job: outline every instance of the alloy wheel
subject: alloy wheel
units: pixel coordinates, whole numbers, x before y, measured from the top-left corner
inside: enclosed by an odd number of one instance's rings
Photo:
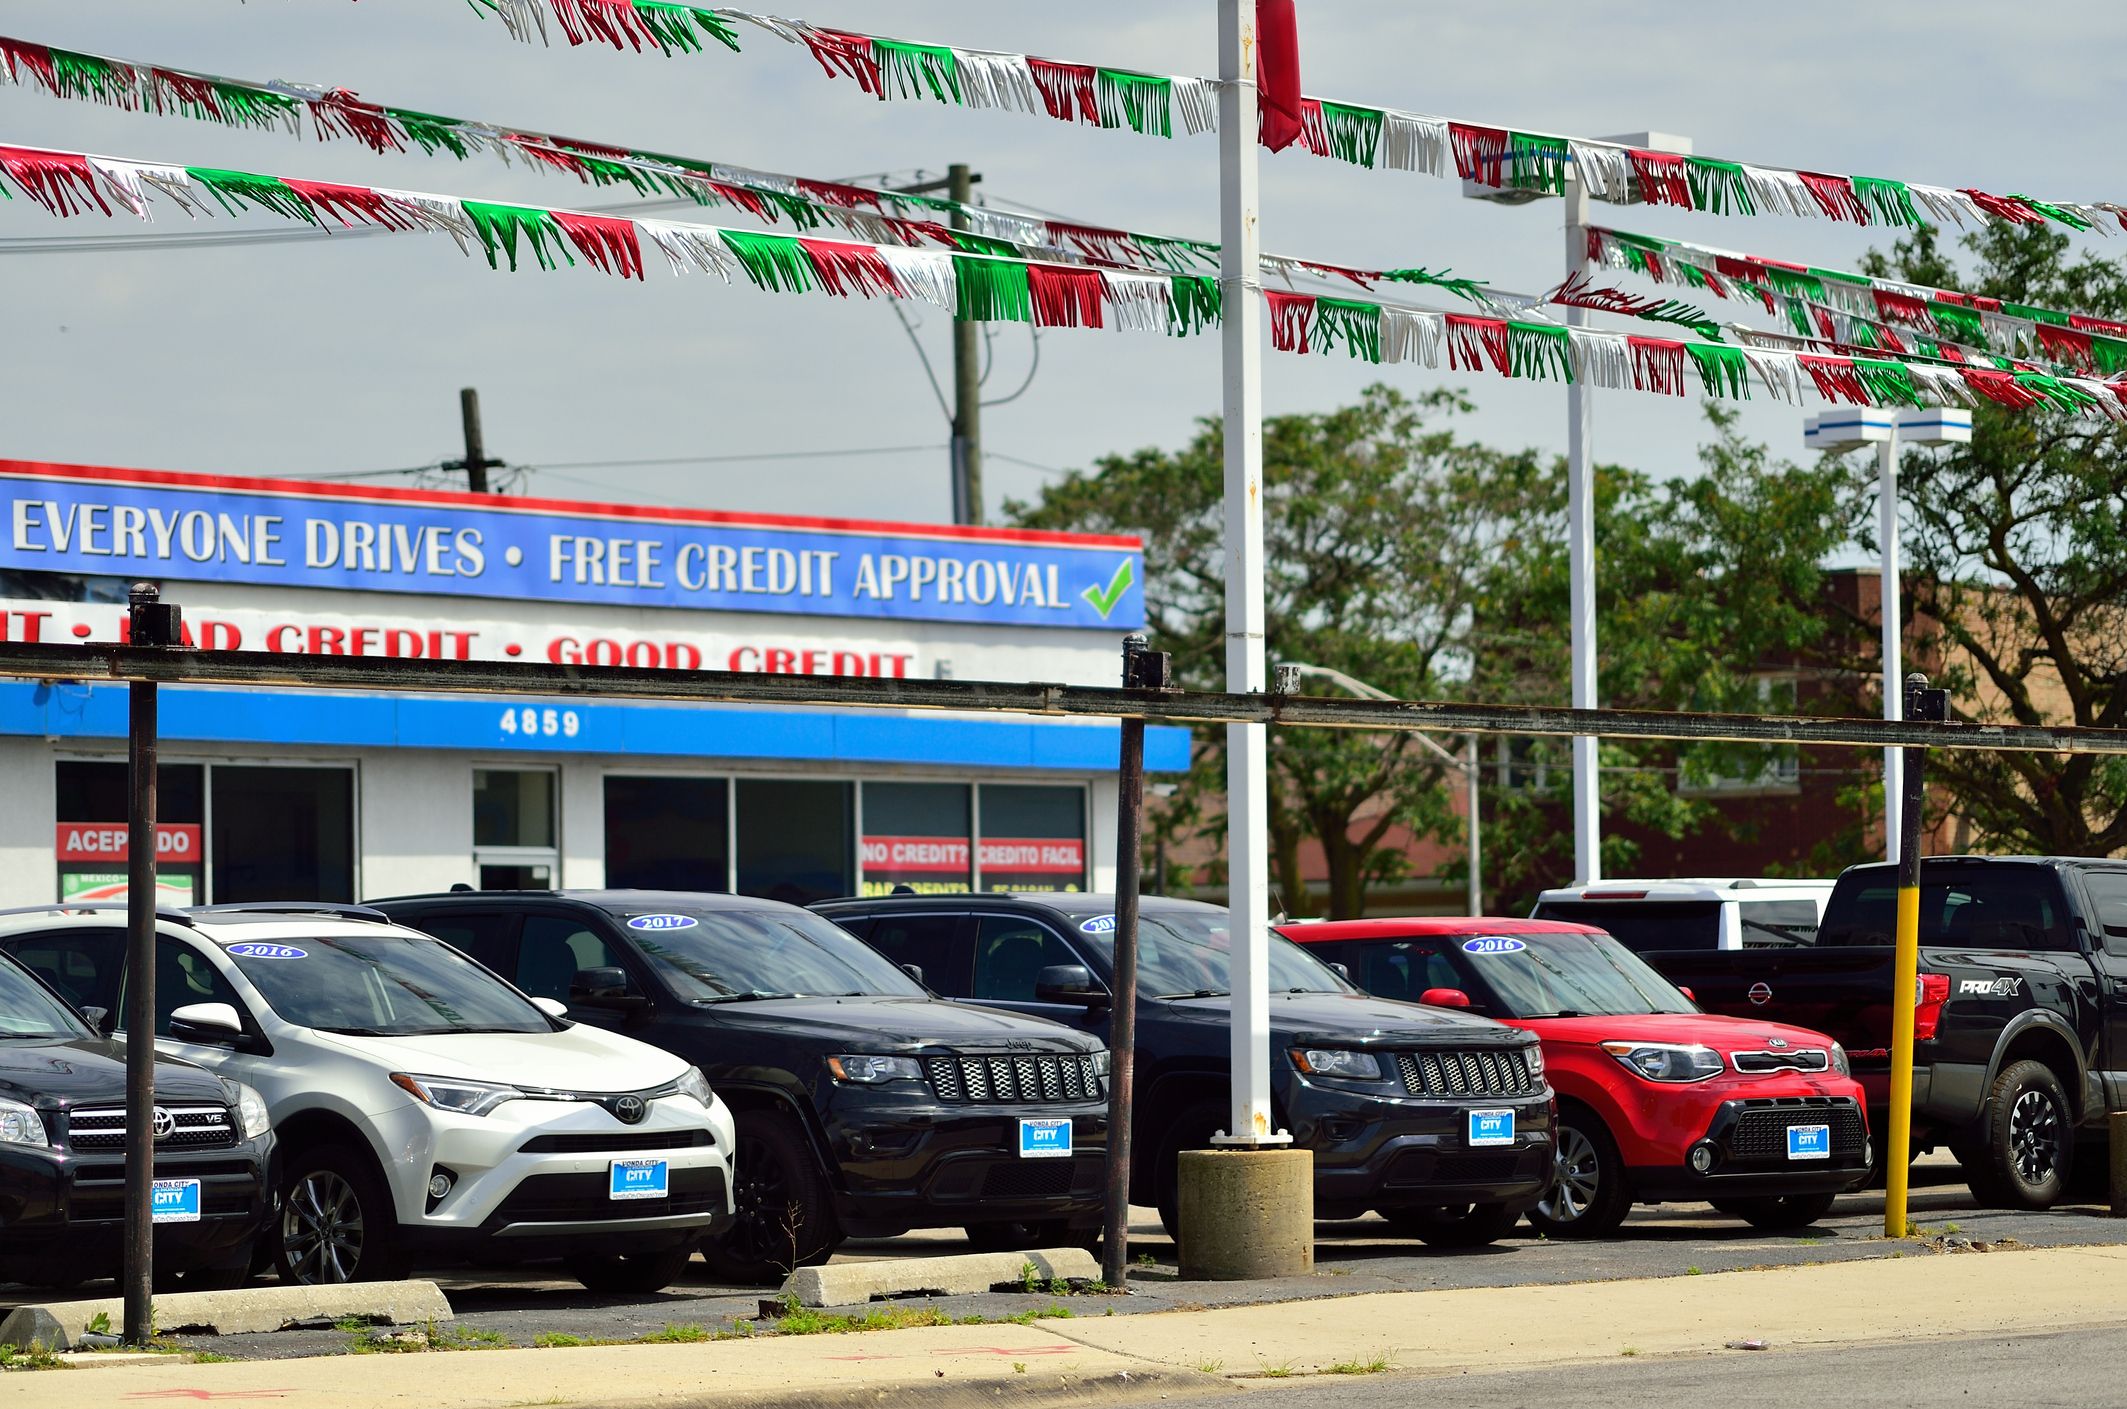
[[[2026,1185],[2039,1186],[2054,1176],[2059,1166],[2060,1115],[2049,1094],[2041,1090],[2027,1090],[2020,1095],[2012,1109],[2010,1121],[2010,1153],[2017,1175]]]
[[[1545,1217],[1559,1224],[1569,1224],[1587,1215],[1598,1195],[1600,1163],[1594,1144],[1582,1131],[1571,1125],[1560,1125],[1556,1132],[1556,1182],[1538,1206]]]
[[[789,1258],[795,1234],[789,1227],[789,1187],[782,1165],[760,1139],[741,1133],[736,1150],[737,1175],[733,1186],[734,1222],[726,1237],[728,1246],[741,1257],[760,1260]]]
[[[361,1262],[365,1231],[361,1202],[350,1184],[331,1170],[314,1170],[299,1180],[290,1191],[281,1214],[282,1238],[289,1266],[296,1280],[307,1285],[352,1282]]]

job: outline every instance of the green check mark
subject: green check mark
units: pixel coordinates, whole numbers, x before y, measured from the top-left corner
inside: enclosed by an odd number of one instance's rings
[[[1091,586],[1082,589],[1081,595],[1099,614],[1103,620],[1107,619],[1134,582],[1134,570],[1132,560],[1125,558],[1105,587]]]

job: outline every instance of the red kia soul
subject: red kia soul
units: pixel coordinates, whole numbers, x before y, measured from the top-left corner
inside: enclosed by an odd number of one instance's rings
[[[1823,1217],[1839,1193],[1858,1188],[1869,1178],[1871,1158],[1862,1093],[1837,1042],[1804,1028],[1701,1013],[1689,998],[1600,928],[1562,922],[1498,918],[1420,918],[1284,924],[1278,930],[1326,961],[1342,964],[1356,983],[1375,995],[1471,1011],[1538,1034],[1558,1104],[1558,1183],[1529,1217],[1538,1230],[1557,1235],[1598,1236],[1615,1229],[1635,1202],[1702,1201],[1762,1228],[1799,1227]]]

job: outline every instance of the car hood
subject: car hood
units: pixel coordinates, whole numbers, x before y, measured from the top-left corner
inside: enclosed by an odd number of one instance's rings
[[[1485,1018],[1455,1010],[1396,1001],[1361,993],[1286,993],[1270,995],[1268,1014],[1273,1041],[1279,1044],[1314,1042],[1352,1047],[1522,1046],[1527,1039],[1509,1027]],[[1173,1016],[1223,1027],[1229,1024],[1232,1004],[1227,996],[1209,998],[1164,1000]]]
[[[0,1041],[0,1095],[40,1107],[121,1104],[126,1098],[125,1045],[102,1037],[71,1039],[19,1039]],[[156,1099],[166,1102],[193,1100],[225,1104],[228,1098],[217,1076],[185,1060],[157,1053],[154,1080]]]
[[[542,1033],[459,1033],[398,1037],[371,1037],[319,1032],[315,1040],[347,1051],[396,1072],[574,1092],[606,1093],[638,1091],[671,1083],[684,1073],[688,1064],[680,1058],[647,1044],[580,1023],[561,1031]]]
[[[1100,1050],[1101,1042],[1048,1019],[930,999],[868,996],[843,998],[802,997],[697,1006],[695,1013],[729,1033],[753,1029],[785,1039],[815,1040],[838,1051],[874,1055],[893,1055],[945,1050],[1052,1052],[1088,1052]]]
[[[1586,1044],[1627,1040],[1704,1045],[1726,1054],[1738,1051],[1781,1050],[1776,1042],[1790,1049],[1831,1047],[1831,1039],[1819,1033],[1786,1024],[1718,1015],[1693,1013],[1513,1020],[1512,1025],[1528,1029],[1546,1041]]]

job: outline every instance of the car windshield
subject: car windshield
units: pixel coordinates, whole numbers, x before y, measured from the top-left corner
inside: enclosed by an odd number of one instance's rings
[[[1229,990],[1228,971],[1231,946],[1228,915],[1222,911],[1163,911],[1139,914],[1139,994],[1162,998],[1225,995]],[[1271,992],[1351,992],[1356,990],[1326,965],[1283,936],[1271,934],[1269,949],[1269,987]],[[1109,975],[1113,976],[1113,915],[1073,916],[1079,932],[1096,950]]]
[[[925,997],[927,991],[884,957],[831,921],[804,911],[679,910],[623,915],[631,939],[684,1001],[706,1003],[789,996],[864,996]]]
[[[553,1021],[516,991],[451,948],[433,939],[400,934],[308,936],[293,941],[232,943],[224,949],[277,1015],[293,1025],[342,1034],[391,1037],[473,1032],[538,1033],[556,1030]]]
[[[91,1036],[91,1032],[72,1011],[28,974],[11,962],[0,959],[0,1039],[77,1038]]]
[[[1440,940],[1441,951],[1492,1016],[1530,1019],[1569,1016],[1615,1016],[1695,1012],[1694,1005],[1636,955],[1608,935],[1568,934],[1522,934],[1511,936],[1465,936]]]

